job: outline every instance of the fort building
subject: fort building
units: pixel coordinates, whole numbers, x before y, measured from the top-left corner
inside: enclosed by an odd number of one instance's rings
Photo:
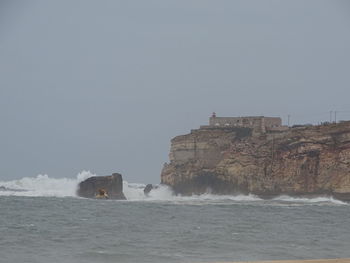
[[[240,117],[217,117],[215,111],[209,119],[209,125],[201,126],[201,128],[230,128],[235,127],[252,128],[255,133],[265,133],[268,131],[279,131],[284,130],[289,128],[286,126],[282,126],[282,119],[279,117],[252,116]]]

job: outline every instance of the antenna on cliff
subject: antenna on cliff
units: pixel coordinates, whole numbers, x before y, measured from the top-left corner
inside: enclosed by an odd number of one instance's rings
[[[332,113],[333,111],[331,109],[330,114],[330,124],[332,121]]]
[[[335,123],[337,123],[337,111],[334,112]]]

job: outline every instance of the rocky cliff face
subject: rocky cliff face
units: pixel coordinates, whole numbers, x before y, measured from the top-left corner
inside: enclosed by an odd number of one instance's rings
[[[192,130],[190,134],[175,137],[171,142],[170,163],[164,165],[161,175],[161,182],[172,187],[176,193],[188,195],[193,194],[199,194],[209,191],[216,194],[226,194],[251,193],[267,197],[283,194],[294,195],[333,195],[338,198],[350,201],[350,122],[343,123],[308,127],[292,128],[286,131],[262,134],[253,136],[250,128],[206,129]]]

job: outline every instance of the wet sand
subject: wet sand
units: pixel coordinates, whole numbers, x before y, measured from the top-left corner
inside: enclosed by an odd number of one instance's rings
[[[254,261],[236,262],[212,262],[215,263],[350,263],[350,258],[343,258],[341,259],[324,259],[306,260],[282,260],[264,261]]]

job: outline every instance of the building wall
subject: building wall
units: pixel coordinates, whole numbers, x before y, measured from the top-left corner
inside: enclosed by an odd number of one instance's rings
[[[210,117],[209,121],[209,125],[212,126],[249,126],[251,127],[256,126],[260,126],[262,121],[262,118],[264,117]]]
[[[210,117],[209,122],[209,126],[216,127],[246,127],[253,128],[255,131],[260,132],[266,132],[266,129],[278,127],[282,126],[282,122],[281,118],[277,117],[252,116],[248,116],[250,117]]]
[[[265,127],[269,128],[273,128],[277,127],[282,126],[282,119],[278,117],[264,117],[265,125]]]

